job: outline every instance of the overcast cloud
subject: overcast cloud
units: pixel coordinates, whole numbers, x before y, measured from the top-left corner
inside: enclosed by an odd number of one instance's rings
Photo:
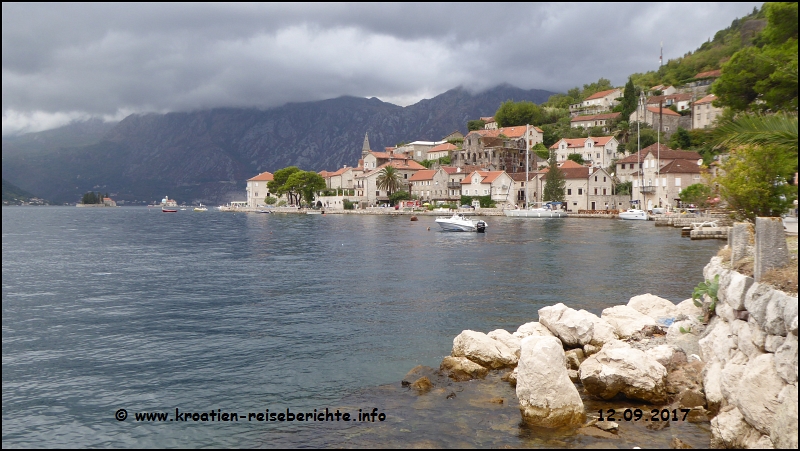
[[[291,102],[318,100],[346,95],[378,98],[399,105],[408,105],[458,86],[478,90],[506,83],[525,89],[539,88],[560,92],[605,77],[622,86],[630,74],[658,68],[659,42],[664,41],[664,62],[692,51],[736,18],[744,16],[762,3],[550,3],[498,4],[483,3],[415,4],[56,4],[2,3],[2,131],[3,135],[54,128],[72,120],[93,117],[119,120],[131,113],[181,111],[223,106],[268,108]]]

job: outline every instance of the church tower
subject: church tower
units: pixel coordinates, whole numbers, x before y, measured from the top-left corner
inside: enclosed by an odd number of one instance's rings
[[[370,146],[368,138],[368,133],[369,132],[365,133],[365,136],[362,148],[362,159],[363,159],[369,154],[370,150]]]

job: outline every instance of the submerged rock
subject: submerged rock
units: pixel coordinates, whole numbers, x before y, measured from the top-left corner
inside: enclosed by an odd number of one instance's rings
[[[464,357],[458,357],[446,356],[443,360],[440,366],[440,370],[447,374],[452,379],[458,381],[464,381],[474,379],[483,379],[488,373],[488,369]]]
[[[553,337],[545,337],[529,336],[522,341],[520,358],[518,366],[516,393],[519,400],[521,414],[524,422],[530,425],[549,428],[557,428],[565,426],[577,426],[582,424],[584,419],[584,406],[576,387],[568,377],[565,354],[560,341]]]

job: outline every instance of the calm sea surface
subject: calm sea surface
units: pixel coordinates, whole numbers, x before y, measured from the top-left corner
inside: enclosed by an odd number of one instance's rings
[[[517,446],[569,446],[587,444],[570,440],[539,442],[535,433],[517,428],[519,413],[513,405],[492,414],[511,426],[498,427],[473,419],[454,420],[433,394],[422,397],[400,388],[400,380],[415,365],[437,366],[451,350],[453,338],[466,328],[485,332],[501,327],[513,332],[520,324],[538,319],[537,309],[559,302],[599,314],[603,308],[624,303],[632,296],[649,292],[676,301],[685,300],[702,277],[702,268],[721,245],[716,241],[688,241],[674,228],[657,228],[650,222],[591,219],[532,220],[489,217],[487,234],[439,232],[432,216],[411,223],[407,216],[256,214],[181,211],[172,215],[145,208],[3,207],[2,213],[2,447],[220,447]],[[135,412],[214,412],[308,412],[340,409],[355,414],[361,408],[368,412],[376,407],[388,417],[384,423],[253,423],[135,422]],[[439,414],[435,422],[426,417],[426,403]],[[126,422],[114,419],[119,408],[129,412]]]

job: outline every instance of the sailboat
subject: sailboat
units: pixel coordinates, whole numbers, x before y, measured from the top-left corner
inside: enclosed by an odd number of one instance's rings
[[[529,203],[528,188],[530,182],[529,177],[529,146],[527,136],[528,131],[526,127],[526,167],[525,190],[525,201],[529,208],[523,209],[519,208],[502,210],[506,217],[535,218],[563,218],[567,217],[567,212],[561,209],[561,202],[533,203]],[[539,207],[531,206],[533,205],[540,205]]]
[[[646,106],[642,93],[640,97],[640,107],[637,111],[637,161],[639,180],[638,188],[641,189],[642,183],[641,152],[640,129],[639,111],[643,110]],[[638,208],[632,208],[635,203],[639,208],[639,200],[631,200],[631,208],[618,214],[619,218],[625,220],[648,220],[647,212]]]

